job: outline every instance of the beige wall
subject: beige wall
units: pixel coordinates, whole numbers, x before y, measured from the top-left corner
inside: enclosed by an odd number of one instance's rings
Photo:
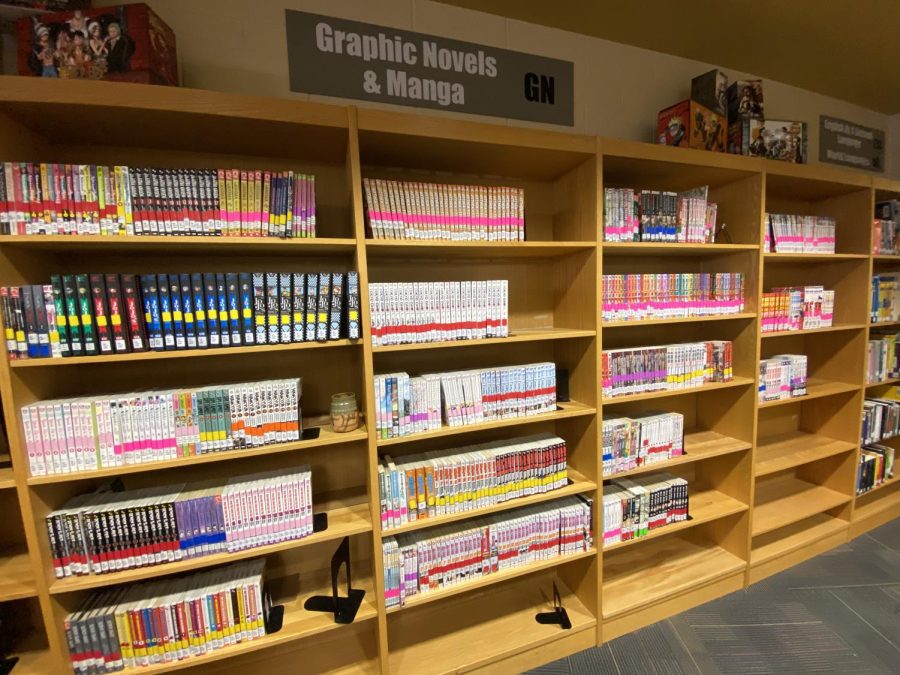
[[[427,33],[570,60],[575,63],[576,100],[574,131],[645,141],[651,139],[657,111],[689,96],[690,78],[714,66],[594,38],[422,0],[149,0],[148,4],[176,31],[184,86],[305,99],[334,100],[289,92],[284,14],[285,7]],[[766,79],[765,86],[765,107],[768,118],[808,121],[810,132],[810,162],[817,161],[818,114],[823,113],[888,131],[888,173],[900,177],[900,142],[900,116],[887,116],[848,103]],[[121,0],[95,0],[94,6],[121,4]],[[748,75],[725,69],[733,80]],[[356,102],[360,105],[394,108],[395,106]],[[487,120],[517,125],[524,122]],[[428,114],[454,114],[428,110]]]

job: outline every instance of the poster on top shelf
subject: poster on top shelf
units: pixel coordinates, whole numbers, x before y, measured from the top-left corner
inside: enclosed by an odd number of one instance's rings
[[[569,126],[574,126],[574,62],[567,61],[382,26],[285,9],[290,89],[294,92],[539,122]]]

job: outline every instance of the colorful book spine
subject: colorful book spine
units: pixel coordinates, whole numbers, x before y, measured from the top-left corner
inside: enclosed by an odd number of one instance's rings
[[[638,321],[646,319],[669,319],[736,314],[744,311],[744,279],[741,273],[678,273],[672,274],[624,274],[602,275],[602,320],[607,321]]]
[[[603,544],[604,548],[643,537],[660,528],[689,519],[689,503],[688,484],[685,479],[666,473],[660,473],[617,479],[603,485]]]
[[[765,225],[766,231],[766,252],[797,254],[795,253],[834,254],[836,249],[836,220],[830,217],[767,213]]]

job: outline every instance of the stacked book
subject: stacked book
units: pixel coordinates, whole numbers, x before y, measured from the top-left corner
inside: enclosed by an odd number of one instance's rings
[[[358,273],[194,273],[172,274],[106,274],[52,275],[48,285],[0,287],[0,305],[3,315],[7,352],[10,359],[75,357],[119,353],[196,349],[360,338]]]
[[[22,407],[21,411],[30,475],[37,476],[73,473],[167,460],[238,449],[251,449],[277,443],[299,441],[301,429],[300,407],[301,379],[293,378],[245,383],[42,401]]]
[[[876,443],[900,435],[900,401],[886,398],[866,398],[864,402],[862,425],[862,441],[863,445]]]
[[[524,566],[533,563],[589,551],[593,547],[592,526],[592,501],[586,497],[574,496],[550,502],[442,527],[431,531],[411,533],[385,538],[383,542],[383,557],[385,580],[385,599],[387,608],[403,606],[411,597],[462,584],[487,575]]]
[[[760,360],[760,369],[758,393],[760,403],[805,396],[807,392],[807,355],[783,354]]]
[[[898,296],[898,274],[875,274],[872,279],[872,300],[870,316],[871,323],[888,323],[900,321],[900,296]]]
[[[642,241],[688,243],[709,243],[714,241],[717,210],[716,204],[708,202],[708,187],[704,187],[681,193],[649,190],[637,191],[627,188],[606,188],[604,192],[604,242],[631,242]]]
[[[660,391],[680,390],[701,387],[704,383],[730,381],[733,377],[733,346],[731,341],[707,341],[702,342],[609,350],[602,353],[602,394],[605,398]]]
[[[427,374],[412,378],[406,373],[395,373],[375,376],[376,428],[378,439],[388,439],[438,429],[443,423],[451,427],[475,424],[495,420],[530,416],[556,410],[556,364],[545,362],[525,365]]]
[[[876,255],[900,255],[900,200],[894,199],[876,203],[875,208],[875,218],[873,228],[873,248],[872,253]]]
[[[766,213],[765,251],[779,253],[802,253],[831,254],[835,253],[836,235],[836,221],[831,217],[782,214],[772,214]]]
[[[411,522],[484,508],[517,498],[549,492],[567,486],[566,445],[564,439],[548,434],[404,456],[395,460],[387,454],[378,467],[382,530],[390,530]]]
[[[184,577],[130,585],[88,594],[74,612],[67,615],[63,622],[72,668],[75,673],[101,673],[154,665],[172,664],[264,637],[269,605],[264,604],[263,583],[264,560],[258,559]]]
[[[508,280],[488,280],[490,281],[448,282],[377,283],[369,284],[371,333],[374,346],[495,338],[500,338],[509,336]]]
[[[725,315],[739,313],[744,310],[744,279],[741,273],[640,274],[603,274],[602,283],[602,320],[607,321],[637,321],[645,319],[667,319]]]
[[[228,552],[235,552],[308,537],[313,531],[311,470],[305,465],[297,468],[208,481],[201,483],[164,486],[117,492],[105,486],[92,493],[76,496],[45,517],[55,576],[59,578],[108,573]]]
[[[835,291],[825,289],[821,286],[805,286],[803,287],[778,287],[767,293],[762,293],[761,310],[761,332],[768,332],[806,330],[832,326],[834,309]]]
[[[867,345],[867,383],[873,384],[900,377],[900,353],[897,348],[897,344],[899,333],[871,333]]]
[[[443,184],[364,178],[363,184],[368,232],[372,238],[469,241],[525,241],[524,189],[502,186]]]
[[[645,536],[657,529],[673,523],[689,519],[688,482],[684,479],[665,472],[631,479],[622,478],[603,485],[603,546],[605,547]]]
[[[880,486],[886,481],[893,478],[893,469],[895,457],[895,449],[889,446],[881,445],[868,445],[861,448],[857,478],[857,494],[861,494]]]
[[[612,476],[656,463],[665,461],[684,454],[684,417],[681,413],[649,412],[633,417],[627,417],[615,415],[604,415],[602,423],[602,473],[604,477]]]
[[[138,167],[4,162],[0,174],[0,235],[187,235],[303,238],[316,237],[315,177],[298,173],[237,169],[142,168]]]

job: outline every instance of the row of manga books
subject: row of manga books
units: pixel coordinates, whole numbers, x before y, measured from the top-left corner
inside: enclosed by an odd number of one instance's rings
[[[710,243],[714,241],[716,229],[717,205],[708,201],[708,186],[681,193],[649,190],[638,191],[628,188],[605,188],[603,241],[612,242],[635,242],[640,241],[688,243]]]
[[[197,169],[4,162],[0,174],[0,235],[188,235],[302,238],[316,237],[315,177],[297,173],[239,169]]]
[[[388,439],[438,429],[444,424],[451,427],[475,424],[492,420],[530,416],[556,410],[556,364],[546,362],[525,365],[427,374],[412,378],[406,373],[375,375],[376,429],[378,439]]]
[[[368,234],[375,239],[388,239],[508,241],[525,241],[525,195],[523,189],[514,187],[428,183],[382,179],[363,178],[363,186]]]
[[[876,255],[900,255],[900,200],[894,199],[875,203],[875,218],[873,228],[873,248],[872,253]]]
[[[371,333],[374,346],[495,338],[500,338],[509,336],[508,280],[489,280],[484,281],[388,283],[373,283],[369,285]]]
[[[23,406],[21,416],[31,476],[66,474],[174,459],[237,449],[246,449],[299,440],[301,431],[300,407],[301,379],[295,378],[192,388],[185,388],[43,401]]]
[[[313,533],[312,481],[309,466],[303,465],[293,469],[211,480],[200,483],[154,487],[113,493],[106,486],[95,492],[77,496],[45,517],[55,576],[59,578],[110,573],[221,553],[230,553],[303,538]]]
[[[483,508],[513,499],[552,491],[567,486],[566,445],[564,439],[548,434],[410,455],[395,459],[388,454],[382,459],[378,469],[382,530],[390,530],[410,522]]]
[[[734,314],[744,311],[744,279],[742,273],[699,273],[643,274],[603,274],[602,283],[602,320],[607,321],[637,321],[645,319],[665,319]]]
[[[193,575],[125,586],[88,594],[79,606],[64,619],[65,636],[73,671],[80,675],[120,671],[125,669],[177,663],[233,645],[263,638],[269,611],[263,588],[264,560],[252,560]]]
[[[900,435],[900,401],[886,398],[865,398],[862,419],[862,433],[861,440],[863,445],[874,444]]]
[[[689,516],[688,482],[684,479],[664,472],[657,474],[618,479],[603,485],[603,547],[609,546],[645,536],[657,529],[673,523],[687,520]]]
[[[383,556],[385,580],[385,600],[387,608],[404,606],[410,597],[465,583],[487,575],[537,562],[589,551],[593,547],[592,524],[592,500],[581,496],[573,496],[538,505],[520,508],[510,512],[483,517],[426,531],[415,532],[386,538],[383,542]]]
[[[835,253],[836,239],[836,222],[833,218],[821,216],[812,216],[766,213],[764,251],[779,253],[804,253],[831,254]]]
[[[671,412],[650,412],[638,416],[628,417],[613,415],[604,415],[602,422],[602,476],[608,477],[678,457],[684,454],[684,418],[682,414]]]
[[[871,287],[872,293],[870,319],[871,323],[887,323],[900,321],[900,294],[898,294],[898,274],[877,274],[872,277]]]
[[[761,332],[793,331],[814,329],[832,326],[833,320],[835,296],[835,290],[825,290],[823,286],[805,286],[803,287],[777,287],[762,295],[761,304]]]
[[[733,379],[733,346],[731,341],[707,341],[701,342],[607,350],[602,352],[602,394],[605,398],[652,392],[695,388],[709,382],[725,382]]]
[[[257,273],[105,274],[53,275],[47,285],[0,288],[7,352],[10,359],[74,357],[148,351],[161,351],[360,338],[359,288],[358,273]]]
[[[862,494],[882,485],[886,481],[892,479],[895,457],[895,449],[889,446],[881,445],[868,445],[861,448],[858,468],[857,483],[857,494]]]
[[[900,333],[894,332],[890,333],[871,333],[867,345],[867,383],[873,384],[900,377],[900,352],[897,348],[897,343]]]
[[[807,392],[807,372],[808,360],[806,355],[788,354],[783,354],[760,360],[758,395],[759,402],[767,402],[805,396]]]

